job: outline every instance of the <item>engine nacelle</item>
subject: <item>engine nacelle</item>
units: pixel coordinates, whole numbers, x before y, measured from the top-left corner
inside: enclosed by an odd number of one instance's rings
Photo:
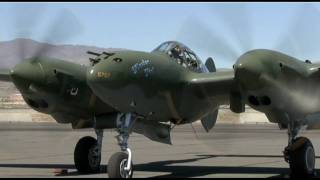
[[[307,62],[301,61],[295,58],[276,51],[260,49],[247,52],[239,58],[234,66],[235,74],[235,81],[242,98],[244,102],[256,110],[265,113],[271,122],[275,121],[285,123],[286,119],[305,119],[305,116],[315,113],[320,112],[320,102],[318,97],[320,97],[320,83],[319,85],[320,75],[319,64],[311,64]],[[282,118],[288,116],[288,118]]]

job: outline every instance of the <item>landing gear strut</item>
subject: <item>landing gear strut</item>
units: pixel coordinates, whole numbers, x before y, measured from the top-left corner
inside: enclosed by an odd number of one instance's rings
[[[133,171],[132,154],[130,148],[128,148],[128,140],[132,129],[132,125],[134,124],[135,119],[130,112],[126,114],[119,114],[117,121],[117,130],[119,134],[117,137],[118,143],[121,149],[121,152],[118,152],[111,156],[108,163],[108,174],[110,178],[131,178],[133,175]]]
[[[76,169],[81,173],[93,173],[98,172],[100,171],[101,157],[101,152],[103,136],[103,130],[97,129],[95,131],[97,135],[97,141],[95,138],[88,136],[81,138],[76,145],[74,153],[74,160]]]
[[[296,137],[301,129],[301,125],[297,124],[296,122],[292,121],[288,126],[288,135],[289,139],[288,141],[288,145],[284,150],[284,155],[285,161],[289,163],[292,177],[311,177],[315,176],[315,154],[313,146],[311,142],[308,138],[302,137]]]

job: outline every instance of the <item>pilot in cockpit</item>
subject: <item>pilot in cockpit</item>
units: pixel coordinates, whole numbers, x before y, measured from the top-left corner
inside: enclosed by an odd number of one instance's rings
[[[176,45],[171,51],[171,53],[172,57],[176,59],[180,65],[181,64],[182,64],[184,60],[183,57],[183,53],[181,47],[178,45]]]

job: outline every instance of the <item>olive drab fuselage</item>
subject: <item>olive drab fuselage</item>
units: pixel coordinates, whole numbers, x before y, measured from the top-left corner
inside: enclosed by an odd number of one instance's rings
[[[134,51],[129,51],[125,52],[118,52],[100,62],[87,70],[87,82],[96,95],[105,102],[120,112],[133,112],[146,118],[147,119],[166,122],[170,121],[183,123],[190,122],[197,120],[203,116],[211,110],[215,109],[219,103],[209,102],[204,99],[196,90],[188,87],[190,81],[194,74],[200,74],[191,71],[181,66],[162,53],[150,53]],[[121,59],[121,61],[117,61],[114,59]]]

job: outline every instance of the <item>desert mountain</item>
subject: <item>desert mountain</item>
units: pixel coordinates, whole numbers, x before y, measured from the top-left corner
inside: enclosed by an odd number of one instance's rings
[[[40,54],[42,56],[50,57],[55,58],[62,59],[74,62],[81,64],[89,64],[88,58],[93,56],[86,53],[87,51],[100,52],[104,51],[109,52],[120,50],[124,50],[117,48],[103,48],[91,46],[79,45],[56,45],[45,43],[38,42],[30,39],[24,39],[20,38],[9,41],[4,41],[0,42],[0,68],[11,68],[23,59],[30,58],[36,54]]]

